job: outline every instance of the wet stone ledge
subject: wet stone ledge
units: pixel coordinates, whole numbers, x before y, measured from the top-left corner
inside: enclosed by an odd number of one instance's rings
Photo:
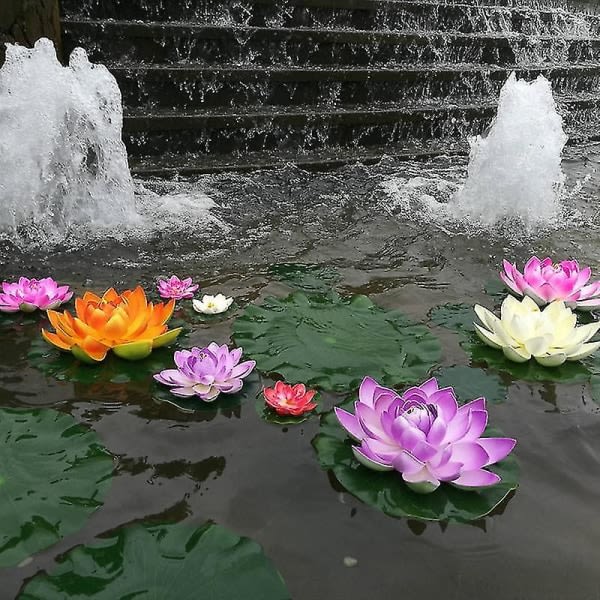
[[[0,66],[3,62],[5,54],[5,43],[18,43],[31,46],[41,37],[46,37],[53,40],[60,53],[61,45],[61,34],[59,8],[58,0],[0,0]]]

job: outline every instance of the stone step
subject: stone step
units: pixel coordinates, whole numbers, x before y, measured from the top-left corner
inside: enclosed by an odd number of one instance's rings
[[[117,64],[108,66],[116,78],[122,91],[124,104],[131,109],[150,111],[164,109],[187,111],[220,107],[263,106],[325,105],[329,106],[364,105],[375,106],[380,103],[415,101],[473,102],[496,96],[511,72],[515,71],[519,78],[533,79],[542,74],[551,80],[555,94],[572,94],[600,88],[600,64],[552,66],[537,65],[500,67],[472,65],[446,65],[434,68],[426,65],[392,69],[328,68],[245,68],[224,65],[219,67],[124,65]]]
[[[500,65],[550,62],[567,63],[600,60],[600,38],[585,39],[565,36],[537,36],[533,39],[523,35],[434,33],[400,31],[394,32],[297,28],[274,28],[239,26],[217,26],[165,23],[143,23],[124,21],[65,20],[63,41],[67,51],[78,45],[85,47],[93,61],[110,63],[127,61],[157,64],[216,64],[310,66],[341,66],[346,65],[375,67],[430,63],[475,63]]]
[[[73,18],[193,22],[202,24],[238,25],[268,27],[308,27],[326,29],[399,30],[425,31],[438,30],[471,33],[477,32],[520,33],[531,35],[597,35],[600,31],[600,19],[564,10],[525,6],[513,8],[507,6],[464,2],[442,3],[419,0],[289,0],[252,0],[229,2],[218,0],[189,0],[185,2],[149,2],[145,0],[63,0],[63,14]]]
[[[406,144],[401,148],[394,146],[382,146],[366,148],[346,148],[335,147],[330,149],[300,153],[277,150],[272,152],[250,152],[241,156],[196,154],[192,153],[142,156],[130,158],[130,166],[133,173],[140,177],[169,177],[228,171],[250,171],[260,169],[281,167],[286,164],[294,164],[308,170],[325,170],[338,168],[344,165],[357,163],[372,164],[380,161],[385,155],[402,160],[425,160],[442,155],[463,155],[468,153],[468,146],[465,141],[449,140],[436,140],[431,142]]]
[[[287,110],[258,107],[253,109],[191,113],[186,114],[162,112],[150,114],[126,115],[124,119],[124,140],[131,156],[167,153],[180,154],[191,153],[244,155],[250,152],[279,150],[291,153],[301,153],[332,147],[402,146],[408,142],[419,142],[435,139],[464,139],[468,135],[484,130],[494,113],[494,105],[477,105],[456,106],[395,106],[375,109],[365,106],[333,110],[329,107],[297,107]]]
[[[495,114],[496,106],[494,101],[473,104],[448,104],[418,102],[375,107],[369,105],[335,109],[325,106],[277,108],[264,107],[196,112],[184,114],[166,111],[124,115],[124,139],[132,156],[168,153],[179,154],[191,153],[244,155],[250,152],[281,151],[299,154],[331,147],[347,147],[396,146],[400,148],[407,143],[422,143],[434,140],[464,140],[468,137],[485,131]],[[561,99],[560,106],[564,112],[566,129],[587,136],[598,130],[600,115],[600,98],[596,95]]]

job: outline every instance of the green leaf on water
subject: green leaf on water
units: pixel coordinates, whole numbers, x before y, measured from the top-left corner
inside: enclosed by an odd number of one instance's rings
[[[473,306],[465,304],[453,304],[450,303],[432,308],[429,313],[429,318],[433,324],[461,333],[473,330],[473,321],[475,317]]]
[[[442,347],[426,326],[415,324],[399,311],[387,311],[375,305],[365,295],[345,299],[332,292],[326,295],[307,295],[297,292],[283,299],[268,298],[262,306],[250,305],[234,323],[233,336],[237,345],[243,347],[246,355],[257,361],[257,368],[265,373],[276,373],[290,383],[299,383],[332,391],[347,391],[358,387],[363,378],[368,375],[389,386],[409,385],[421,382],[440,359]]]
[[[480,397],[484,397],[488,403],[497,403],[502,402],[506,399],[508,390],[498,375],[492,373],[488,373],[480,369],[467,366],[442,367],[433,373],[437,380],[440,388],[450,386],[454,388],[458,400],[461,404]]]
[[[289,600],[290,596],[280,575],[257,543],[247,538],[240,537],[218,525],[209,523],[199,527],[183,524],[147,525],[139,524],[125,527],[88,545],[75,548],[58,561],[58,565],[48,573],[37,574],[24,588],[19,600],[47,600],[51,598],[83,598],[97,600],[137,599],[152,600],[164,600],[175,598],[222,600]]]
[[[88,518],[101,504],[110,484],[113,467],[113,459],[102,446],[96,434],[67,415],[50,409],[25,410],[6,408],[0,410],[0,477],[3,481],[0,490],[0,567],[14,566],[35,553],[54,544],[67,535],[79,530]]]
[[[340,279],[340,275],[336,269],[321,266],[313,264],[305,264],[283,263],[282,264],[274,265],[268,270],[270,275],[291,287],[305,292],[314,293],[323,293],[328,291],[333,288]]]

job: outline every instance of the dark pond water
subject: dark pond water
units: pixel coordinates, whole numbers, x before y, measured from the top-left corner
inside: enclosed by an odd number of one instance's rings
[[[30,563],[2,572],[2,598],[15,598],[24,581],[51,566],[57,556],[121,525],[152,518],[201,524],[208,519],[259,542],[284,578],[294,600],[418,598],[529,600],[588,600],[599,598],[600,498],[600,414],[585,385],[522,382],[505,378],[510,387],[507,401],[489,406],[492,422],[518,441],[516,453],[521,467],[520,488],[491,516],[469,525],[428,523],[392,518],[354,498],[320,468],[311,441],[318,431],[318,418],[284,428],[259,418],[252,402],[207,418],[206,413],[187,414],[153,399],[156,384],[146,379],[129,383],[77,383],[56,380],[36,368],[28,357],[30,343],[39,336],[39,322],[6,317],[0,324],[0,405],[4,407],[52,407],[92,426],[116,460],[116,475],[103,505],[81,530],[35,556]],[[140,182],[146,208],[155,206],[156,231],[148,241],[126,236],[125,241],[73,239],[68,249],[22,251],[5,241],[0,276],[6,280],[22,275],[51,275],[80,292],[87,288],[99,292],[114,284],[119,290],[140,283],[154,291],[156,277],[173,273],[194,277],[207,293],[222,292],[235,297],[237,306],[220,320],[194,320],[186,346],[229,341],[233,322],[248,303],[261,303],[268,295],[285,296],[297,287],[312,288],[330,282],[342,295],[365,294],[383,308],[400,308],[414,319],[425,322],[430,308],[447,302],[494,303],[483,291],[484,284],[495,278],[503,256],[521,262],[534,253],[559,258],[574,256],[600,274],[599,231],[594,221],[597,204],[594,148],[570,150],[565,160],[570,186],[587,174],[592,176],[568,202],[578,212],[563,228],[521,238],[514,228],[498,234],[478,233],[457,224],[435,222],[414,197],[406,204],[381,185],[392,178],[436,177],[453,185],[462,177],[465,165],[441,160],[432,165],[383,163],[369,168],[356,166],[325,174],[311,174],[292,167],[260,174],[211,176],[190,182]],[[443,342],[443,365],[470,363],[454,332],[433,328]],[[209,211],[187,210],[203,193],[215,203]],[[295,267],[282,265],[316,265],[319,269],[289,278]]]

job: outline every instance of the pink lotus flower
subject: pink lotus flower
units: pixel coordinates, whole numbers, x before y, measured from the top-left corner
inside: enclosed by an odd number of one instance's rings
[[[43,310],[54,309],[69,301],[73,295],[68,286],[58,286],[56,281],[50,277],[39,280],[22,277],[15,283],[3,282],[0,297],[0,312],[33,312],[37,309]]]
[[[157,286],[160,296],[164,298],[179,300],[184,299],[189,299],[193,297],[194,292],[198,290],[199,285],[193,283],[192,278],[180,279],[177,276],[173,276],[166,280],[159,280]]]
[[[280,415],[286,415],[299,416],[305,413],[312,411],[318,404],[311,402],[316,393],[314,390],[307,390],[304,384],[291,385],[278,381],[273,388],[265,388],[263,392],[265,397],[266,403]]]
[[[567,260],[554,264],[551,258],[540,259],[533,255],[526,264],[522,274],[515,265],[503,260],[504,271],[500,273],[500,277],[508,288],[519,296],[528,296],[532,299],[541,307],[555,300],[562,300],[570,309],[593,310],[600,308],[600,280],[588,284],[591,274],[591,269],[587,267],[580,269],[578,262],[574,260]]]
[[[174,358],[177,369],[168,369],[154,375],[154,379],[160,383],[172,387],[171,393],[178,396],[192,396],[196,395],[203,401],[210,402],[216,399],[220,393],[231,394],[239,392],[242,388],[244,378],[249,375],[256,365],[255,361],[251,360],[240,363],[243,351],[241,347],[230,351],[227,345],[220,345],[214,342],[203,348],[194,347],[190,350],[175,351]]]
[[[398,471],[408,486],[417,493],[429,493],[435,491],[443,481],[467,489],[491,486],[501,481],[500,476],[484,468],[504,459],[516,445],[515,439],[481,437],[487,425],[488,417],[484,398],[479,398],[459,407],[453,389],[449,387],[440,389],[434,377],[421,385],[406,390],[401,396],[393,390],[380,386],[373,378],[366,377],[361,384],[354,415],[336,406],[335,413],[340,423],[359,444],[352,449],[357,460],[370,469],[381,471]]]

